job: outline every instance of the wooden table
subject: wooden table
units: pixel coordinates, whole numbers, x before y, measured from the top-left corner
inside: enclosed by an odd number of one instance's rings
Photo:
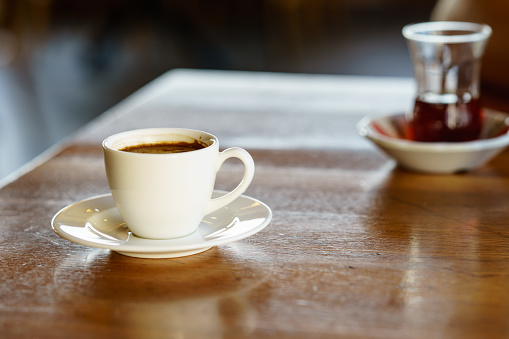
[[[423,175],[402,170],[356,133],[355,125],[363,115],[408,108],[414,91],[411,79],[376,78],[177,70],[165,74],[110,110],[78,133],[25,168],[0,189],[0,338],[265,338],[501,338],[509,336],[509,190],[509,153],[505,152],[484,167],[463,175]],[[50,227],[51,218],[64,206],[108,191],[100,143],[107,135],[124,130],[158,126],[188,127],[210,131],[219,137],[222,148],[239,145],[252,153],[258,169],[247,195],[263,201],[274,210],[271,225],[254,236],[189,257],[170,259],[141,259],[75,244],[57,236]],[[216,188],[229,189],[244,169],[234,160],[223,167]]]

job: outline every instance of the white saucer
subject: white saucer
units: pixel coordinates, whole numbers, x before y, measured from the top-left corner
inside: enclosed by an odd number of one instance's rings
[[[89,198],[70,205],[59,211],[52,219],[52,228],[60,236],[66,239],[79,244],[92,247],[109,249],[124,255],[143,258],[167,258],[187,256],[205,251],[215,246],[239,240],[250,236],[260,231],[267,226],[273,216],[269,207],[258,200],[242,195],[233,202],[219,210],[208,215],[202,220],[196,232],[188,236],[176,239],[160,240],[155,240],[140,238],[132,234],[121,217],[110,194],[106,194]],[[226,193],[221,191],[214,191],[213,197],[217,197]]]
[[[358,133],[372,142],[388,155],[396,160],[401,166],[411,170],[424,173],[445,174],[465,172],[473,170],[487,163],[505,149],[509,144],[509,114],[484,108],[481,134],[478,139],[471,141],[449,142],[421,142],[409,140],[405,134],[407,129],[407,121],[404,113],[396,113],[380,116],[365,117],[357,125]]]

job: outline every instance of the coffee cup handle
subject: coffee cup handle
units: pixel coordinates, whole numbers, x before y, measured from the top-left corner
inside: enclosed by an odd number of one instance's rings
[[[244,175],[237,187],[228,193],[218,198],[212,199],[211,200],[206,210],[206,214],[213,212],[227,205],[232,202],[242,194],[244,193],[252,181],[254,175],[255,167],[253,159],[247,151],[241,148],[233,147],[220,152],[218,157],[216,171],[217,172],[225,161],[230,158],[237,158],[241,160],[245,167]]]

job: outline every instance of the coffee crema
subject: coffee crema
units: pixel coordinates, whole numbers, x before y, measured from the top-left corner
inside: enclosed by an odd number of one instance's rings
[[[137,145],[124,147],[120,151],[135,153],[163,154],[176,153],[180,153],[198,150],[209,146],[205,144],[196,140],[192,143],[186,142],[165,142],[146,144]]]

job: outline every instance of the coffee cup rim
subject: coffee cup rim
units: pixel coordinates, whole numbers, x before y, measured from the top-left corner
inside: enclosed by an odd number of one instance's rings
[[[129,130],[113,134],[104,139],[102,143],[103,149],[111,151],[125,153],[134,156],[183,156],[198,152],[202,152],[207,150],[218,143],[217,137],[210,133],[203,131],[194,129],[182,128],[146,128],[140,129]],[[167,141],[163,136],[168,134],[181,135],[204,143],[207,145],[205,148],[183,153],[168,153],[162,154],[140,153],[134,153],[121,151],[121,148],[137,145],[144,143]],[[127,142],[116,147],[113,143],[117,142],[123,138],[139,136],[138,137],[145,135],[146,139],[138,142]],[[199,138],[192,135],[200,136]]]

